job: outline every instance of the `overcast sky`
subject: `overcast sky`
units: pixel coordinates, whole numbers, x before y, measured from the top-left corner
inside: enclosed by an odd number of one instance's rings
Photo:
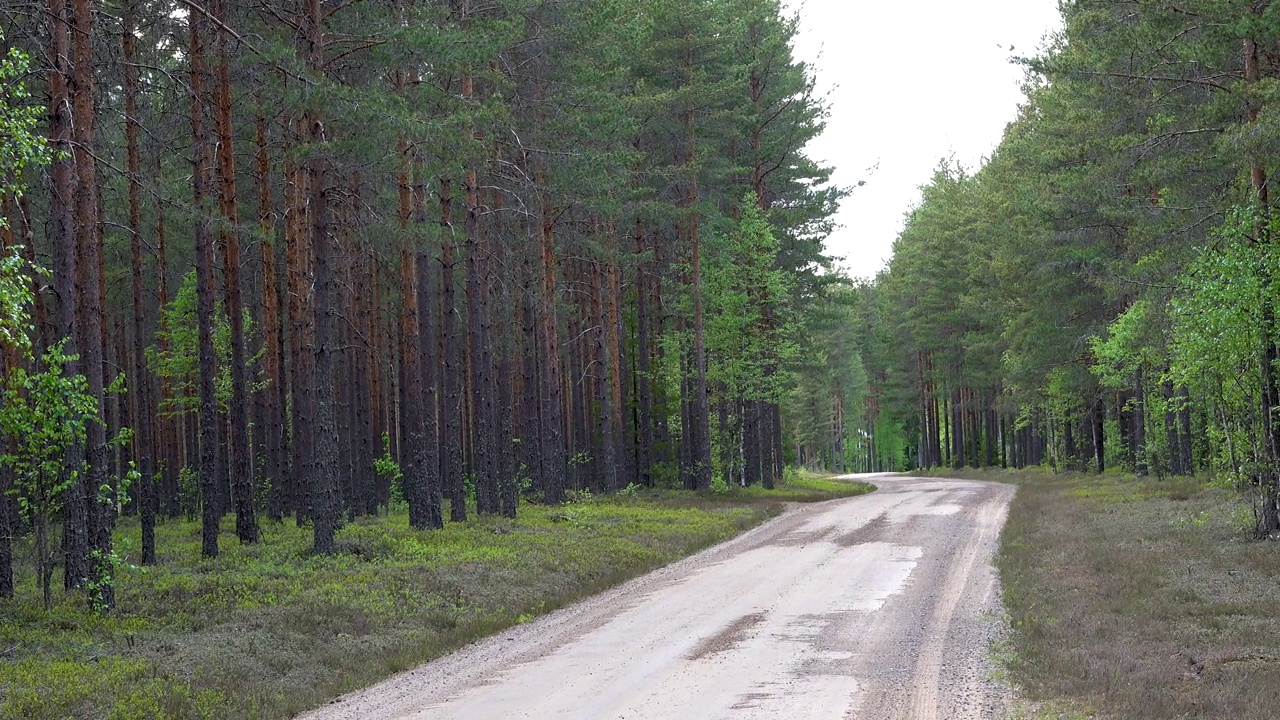
[[[841,226],[828,241],[828,252],[845,258],[843,265],[855,277],[871,277],[886,264],[906,213],[919,199],[919,186],[927,182],[941,159],[952,155],[968,167],[974,167],[997,146],[1007,123],[1015,118],[1021,95],[1022,70],[1009,62],[1013,55],[1032,55],[1049,33],[1060,26],[1056,0],[914,0],[784,0],[787,7],[800,10],[801,24],[794,54],[815,67],[818,89],[828,94],[830,116],[825,134],[807,148],[810,156],[836,169],[835,183],[848,186],[866,180],[843,204],[837,221]]]

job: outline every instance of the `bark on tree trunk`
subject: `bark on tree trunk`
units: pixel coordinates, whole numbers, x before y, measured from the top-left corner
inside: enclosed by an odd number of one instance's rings
[[[1132,449],[1134,460],[1135,474],[1141,477],[1147,475],[1149,470],[1146,439],[1146,403],[1145,372],[1139,367],[1135,377],[1135,391],[1133,409],[1133,418]]]
[[[311,511],[313,523],[313,551],[317,554],[333,554],[334,538],[340,519],[340,505],[338,495],[338,442],[335,411],[335,369],[337,337],[335,330],[336,303],[335,274],[329,215],[329,192],[327,184],[328,161],[322,152],[327,139],[322,115],[314,108],[306,113],[307,133],[314,155],[308,161],[307,174],[310,193],[311,239],[315,259],[314,346],[314,380],[315,416],[313,450],[315,457],[310,489]],[[306,30],[304,55],[312,74],[323,73],[325,59],[324,18],[320,0],[306,0],[301,24]]]
[[[282,369],[282,339],[277,262],[274,240],[274,225],[270,184],[270,161],[265,117],[260,114],[256,122],[256,147],[258,198],[258,215],[262,269],[262,295],[260,323],[263,341],[263,363],[265,371],[265,386],[260,393],[263,421],[265,467],[262,474],[269,484],[268,503],[268,516],[275,521],[282,521],[286,505],[287,450],[285,430],[289,425],[285,411],[284,380]]]
[[[232,123],[232,101],[229,60],[227,50],[228,34],[221,29],[217,34],[218,89],[216,127],[218,138],[217,154],[222,221],[221,238],[224,250],[223,265],[226,310],[230,329],[231,394],[229,404],[228,471],[236,512],[236,534],[242,545],[258,542],[259,532],[255,508],[252,450],[249,440],[248,386],[241,286],[234,148],[235,141]],[[227,20],[225,0],[215,0],[212,6],[215,20],[220,27],[224,27]]]
[[[637,265],[637,284],[636,313],[637,341],[636,360],[637,364],[636,395],[638,422],[638,438],[636,458],[639,482],[645,486],[653,486],[651,467],[653,455],[653,401],[651,389],[652,355],[650,335],[649,298],[650,293],[649,262],[642,260]],[[633,233],[637,254],[643,256],[647,249],[642,223],[637,219]]]
[[[522,335],[522,352],[520,414],[521,418],[519,454],[522,477],[532,481],[534,489],[545,493],[541,445],[541,423],[539,381],[539,353],[541,345],[537,330],[536,316],[537,294],[535,287],[536,279],[532,261],[533,249],[528,249],[523,264],[523,279],[520,319]]]
[[[474,448],[472,476],[476,495],[477,513],[483,515],[498,513],[498,495],[492,444],[495,420],[493,416],[494,402],[492,389],[488,291],[488,243],[482,240],[479,224],[479,195],[477,171],[470,166],[465,173],[466,212],[465,227],[467,251],[467,283],[466,288],[470,361],[469,372],[472,414],[471,434]],[[472,93],[470,76],[463,80],[463,95],[468,99]]]
[[[699,196],[696,162],[697,152],[696,113],[693,104],[688,104],[684,110],[686,154],[683,160],[687,172],[685,192],[682,205],[689,214],[685,219],[685,240],[690,254],[691,270],[691,292],[693,300],[692,398],[690,412],[692,444],[689,459],[692,465],[690,488],[695,490],[709,487],[712,469],[705,333],[704,328],[704,310],[702,294],[702,251],[700,233],[700,216],[696,206]],[[689,83],[693,83],[694,52],[691,46],[686,57],[686,69]]]
[[[441,417],[441,480],[446,494],[450,500],[450,519],[455,522],[465,522],[467,516],[465,479],[463,475],[462,420],[463,407],[461,382],[463,378],[461,339],[458,335],[458,317],[455,288],[455,249],[452,234],[452,181],[447,178],[440,178],[440,191],[442,239],[441,244],[441,318],[443,353],[443,365]]]
[[[198,346],[199,352],[199,482],[202,506],[202,555],[208,558],[217,557],[220,510],[217,495],[222,479],[218,474],[217,455],[220,451],[216,390],[216,359],[213,341],[214,293],[212,236],[209,226],[207,200],[211,153],[204,125],[205,101],[204,31],[205,19],[201,12],[189,12],[192,109],[191,115],[194,159],[193,182],[193,203],[198,214],[195,223]]]
[[[1262,381],[1261,394],[1261,414],[1265,449],[1264,470],[1258,480],[1262,487],[1261,508],[1259,513],[1256,535],[1261,538],[1268,537],[1280,530],[1280,419],[1277,415],[1280,408],[1280,382],[1275,369],[1280,356],[1276,341],[1280,340],[1273,304],[1264,302],[1261,332],[1260,368]],[[1264,218],[1269,217],[1269,191],[1266,168],[1258,157],[1250,157],[1249,164],[1251,184],[1257,205]],[[1255,85],[1262,81],[1260,50],[1255,39],[1250,37],[1243,41],[1245,83]],[[1272,245],[1269,224],[1264,220],[1259,222],[1255,232],[1254,242],[1266,246]],[[1246,111],[1246,124],[1257,123],[1259,112],[1254,100],[1250,99]],[[1275,279],[1263,268],[1263,294],[1269,297],[1273,292]],[[1262,17],[1263,7],[1252,6],[1250,10],[1256,17]]]
[[[548,504],[558,504],[564,501],[566,463],[563,423],[563,383],[559,350],[556,301],[557,289],[553,209],[544,189],[539,224],[540,269],[541,281],[540,306],[541,324],[539,336],[541,343],[540,355],[541,359],[542,414],[540,419],[542,480],[544,499]],[[541,189],[546,187],[545,180],[534,180]]]
[[[78,356],[80,351],[76,326],[76,300],[80,293],[75,215],[75,191],[70,84],[71,79],[70,14],[65,0],[49,0],[46,21],[49,38],[48,55],[50,104],[49,127],[51,149],[56,153],[51,164],[50,229],[54,261],[54,287],[58,299],[56,313],[57,335],[64,340],[64,354]],[[83,483],[72,483],[63,496],[63,525],[64,587],[69,590],[82,587],[89,575],[88,500]],[[65,464],[67,473],[78,472],[83,468],[85,447],[78,444],[68,447]],[[67,376],[80,374],[81,362],[70,362],[66,367]]]
[[[291,162],[285,187],[287,212],[285,241],[289,306],[289,342],[291,359],[289,376],[292,428],[291,439],[291,458],[285,511],[295,511],[295,521],[300,528],[310,515],[309,484],[313,468],[314,426],[314,340],[315,322],[311,258],[311,234],[307,229],[306,175]]]
[[[334,537],[340,518],[340,505],[338,495],[338,438],[335,413],[335,343],[334,320],[336,313],[332,245],[328,224],[328,195],[325,160],[313,158],[309,171],[313,241],[315,257],[315,411],[315,471],[312,478],[311,509],[313,524],[313,549],[316,554],[332,554],[334,550]],[[319,18],[319,0],[310,0],[313,8],[312,18]],[[322,131],[318,127],[312,141],[323,142]]]
[[[1178,397],[1179,403],[1178,416],[1180,428],[1180,440],[1179,447],[1180,463],[1186,475],[1194,475],[1196,470],[1192,452],[1191,403],[1188,389],[1185,385],[1178,388]]]
[[[155,509],[152,459],[156,456],[152,434],[151,383],[146,363],[145,345],[146,331],[143,280],[140,160],[139,156],[137,106],[138,79],[136,63],[135,2],[131,0],[126,5],[123,19],[122,46],[125,100],[129,219],[133,305],[134,363],[130,395],[136,404],[135,424],[139,479],[137,489],[142,541],[142,565],[155,564]]]
[[[99,418],[106,419],[105,371],[105,313],[102,301],[104,290],[102,273],[103,253],[100,219],[100,202],[95,158],[96,94],[92,40],[94,33],[90,0],[74,0],[71,31],[74,60],[71,91],[76,181],[75,203],[77,220],[76,231],[80,253],[78,268],[81,279],[79,298],[82,302],[78,327],[82,329],[81,350],[88,391],[95,399]],[[112,534],[114,514],[106,503],[100,501],[100,489],[108,485],[109,448],[105,425],[90,421],[86,435],[87,456],[85,473],[80,477],[85,488],[89,553],[89,582],[91,602],[101,611],[109,611],[114,605],[112,562]]]
[[[1106,468],[1105,449],[1105,400],[1100,396],[1095,402],[1092,415],[1093,419],[1093,442],[1095,457],[1095,469],[1098,474],[1104,473]]]
[[[421,354],[416,351],[420,344],[419,298],[417,284],[418,269],[415,243],[409,224],[412,217],[413,193],[411,187],[409,145],[401,141],[399,149],[402,164],[399,181],[399,200],[400,228],[403,234],[400,251],[400,276],[399,281],[401,300],[399,319],[400,328],[401,424],[403,460],[401,464],[401,492],[408,505],[410,526],[421,529],[428,528],[425,507],[425,470],[426,438],[423,433],[423,422],[426,414],[423,401]]]
[[[594,337],[595,341],[594,353],[596,373],[596,395],[600,400],[596,431],[600,450],[598,466],[599,484],[605,492],[612,492],[619,489],[617,478],[616,453],[612,423],[614,418],[613,365],[611,354],[610,319],[606,314],[602,285],[609,274],[597,263],[595,272],[590,273],[590,284],[593,321],[597,327]]]
[[[181,512],[179,497],[179,473],[182,462],[182,436],[179,417],[169,414],[156,413],[156,424],[162,461],[160,493],[163,507],[167,516],[176,518]],[[162,202],[157,196],[155,207],[156,225],[156,263],[158,306],[163,309],[168,303],[168,292],[167,235]],[[165,313],[160,313],[158,345],[161,354],[169,351],[168,324]],[[167,377],[160,382],[158,408],[164,408],[173,398],[173,389]],[[160,153],[155,152],[155,176],[160,177],[161,164]]]

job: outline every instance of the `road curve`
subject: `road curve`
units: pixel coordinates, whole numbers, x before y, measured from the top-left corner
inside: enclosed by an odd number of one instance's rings
[[[464,719],[548,718],[617,719],[815,718],[882,720],[994,720],[1006,716],[1008,693],[995,683],[987,648],[1000,627],[997,579],[991,563],[1014,487],[973,481],[876,476],[877,493],[799,507],[735,539],[538,620],[511,629],[302,716],[308,720],[347,718]]]

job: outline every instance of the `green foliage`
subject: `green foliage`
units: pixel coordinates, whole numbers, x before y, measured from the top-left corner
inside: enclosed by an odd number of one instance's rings
[[[157,346],[148,347],[148,365],[158,378],[167,379],[174,391],[173,397],[167,400],[165,411],[178,414],[195,411],[199,399],[198,384],[199,362],[196,281],[195,272],[191,271],[184,276],[182,285],[167,307],[162,308],[168,350],[162,350]],[[231,343],[230,324],[220,302],[215,305],[214,346],[217,361],[216,394],[220,407],[226,408],[230,400],[232,388],[230,366]],[[243,321],[245,336],[252,336],[254,325],[250,310],[245,308]],[[246,358],[246,365],[253,366],[257,357]]]
[[[730,488],[724,497],[730,501],[744,499],[766,500],[773,502],[816,502],[844,497],[854,497],[869,493],[876,489],[874,485],[862,482],[836,479],[830,476],[811,473],[789,465],[784,470],[784,478],[774,490],[767,490],[759,486]]]
[[[24,174],[28,167],[47,164],[52,158],[52,153],[38,130],[43,108],[31,102],[25,85],[29,64],[29,58],[17,48],[10,48],[0,60],[0,197],[20,197],[25,189]],[[20,255],[21,247],[15,246],[0,254],[0,342],[29,350],[32,330],[28,309],[32,302],[31,280],[25,275],[26,264]],[[0,215],[0,227],[7,226],[8,219]],[[0,42],[5,39],[0,32]]]
[[[398,507],[405,503],[405,498],[403,484],[403,473],[400,467],[391,454],[389,433],[384,431],[381,438],[384,452],[381,457],[375,458],[373,471],[380,477],[389,483],[391,490],[391,503]]]
[[[930,465],[997,461],[988,448],[1005,450],[1004,463],[1082,467],[1086,455],[1105,464],[1188,474],[1205,468],[1275,486],[1275,458],[1266,459],[1262,358],[1276,339],[1276,229],[1254,186],[1257,177],[1272,177],[1279,140],[1277,74],[1267,59],[1277,52],[1274,10],[1208,1],[1182,5],[1146,2],[1138,11],[1118,3],[1063,2],[1063,30],[1036,56],[1022,61],[1028,70],[1025,102],[994,153],[975,172],[943,159],[897,240],[889,269],[871,284],[864,360],[872,389],[864,406],[900,426],[915,461]],[[1242,53],[1254,46],[1240,39],[1256,40],[1260,78],[1241,73]],[[973,406],[1000,419],[1005,429],[974,425]]]
[[[34,329],[31,324],[28,310],[33,300],[30,278],[26,276],[27,263],[19,254],[20,248],[15,247],[0,253],[0,343],[17,346],[26,349],[30,348],[30,337]]]
[[[32,372],[20,367],[10,369],[6,377],[0,414],[0,431],[5,439],[7,452],[0,456],[0,463],[12,474],[14,494],[25,517],[35,527],[37,535],[37,572],[46,610],[50,605],[50,581],[54,559],[49,544],[49,527],[62,508],[62,496],[79,481],[78,472],[64,464],[69,450],[85,443],[88,422],[96,422],[100,412],[95,398],[89,394],[85,376],[67,374],[67,365],[79,358],[65,355],[61,342],[48,349],[41,360],[41,370]]]
[[[1218,243],[1203,249],[1198,257],[1179,278],[1179,291],[1172,301],[1172,325],[1169,375],[1194,390],[1217,420],[1206,428],[1216,453],[1213,459],[1214,470],[1239,480],[1256,475],[1267,454],[1258,427],[1253,423],[1262,381],[1259,354],[1263,347],[1268,308],[1273,319],[1278,308],[1273,282],[1280,270],[1280,257],[1273,248],[1252,239],[1264,221],[1253,206],[1234,208],[1218,231]]]
[[[1103,386],[1115,389],[1124,389],[1132,386],[1134,374],[1140,370],[1149,370],[1155,367],[1159,359],[1156,347],[1160,340],[1154,331],[1155,321],[1152,317],[1153,309],[1149,301],[1141,300],[1134,303],[1110,325],[1105,336],[1095,336],[1089,340],[1096,361],[1093,367]]]
[[[29,69],[29,57],[19,49],[11,47],[0,59],[0,196],[20,196],[25,188],[24,173],[28,167],[46,164],[52,159],[52,152],[40,133],[39,125],[44,109],[32,101],[25,84]],[[0,32],[0,42],[5,39]],[[0,218],[0,223],[6,222],[5,218]]]
[[[708,357],[707,380],[732,398],[775,400],[782,396],[782,377],[768,370],[784,366],[793,360],[798,350],[790,335],[784,308],[790,290],[787,275],[777,268],[778,243],[754,193],[749,193],[741,199],[739,220],[730,234],[709,241],[715,252],[708,252],[705,271],[706,319],[705,329]]]
[[[365,685],[519,621],[524,621],[729,537],[763,520],[772,511],[748,498],[714,498],[676,491],[655,498],[648,489],[624,497],[578,496],[571,507],[522,506],[519,521],[484,517],[425,534],[410,527],[404,509],[346,524],[336,535],[337,555],[313,556],[309,530],[290,523],[264,525],[262,544],[227,546],[217,560],[200,559],[200,524],[196,521],[170,521],[156,527],[160,564],[144,569],[123,563],[116,569],[119,606],[129,611],[101,617],[66,599],[48,612],[37,611],[31,581],[20,584],[18,597],[0,613],[0,644],[7,658],[0,666],[0,717],[62,718],[67,717],[289,717],[354,687]],[[137,520],[123,518],[116,546],[138,542]],[[229,517],[222,532],[234,531]]]

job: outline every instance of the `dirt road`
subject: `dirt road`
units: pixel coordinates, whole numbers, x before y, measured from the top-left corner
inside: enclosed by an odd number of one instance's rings
[[[1005,717],[1007,694],[993,682],[988,644],[1000,627],[996,578],[990,563],[1013,491],[1011,486],[956,480],[874,477],[879,490],[871,495],[800,507],[736,539],[546,617],[512,629],[306,715],[309,720],[341,718],[443,718],[473,720],[517,718],[645,719],[859,718],[869,720],[985,720]]]

